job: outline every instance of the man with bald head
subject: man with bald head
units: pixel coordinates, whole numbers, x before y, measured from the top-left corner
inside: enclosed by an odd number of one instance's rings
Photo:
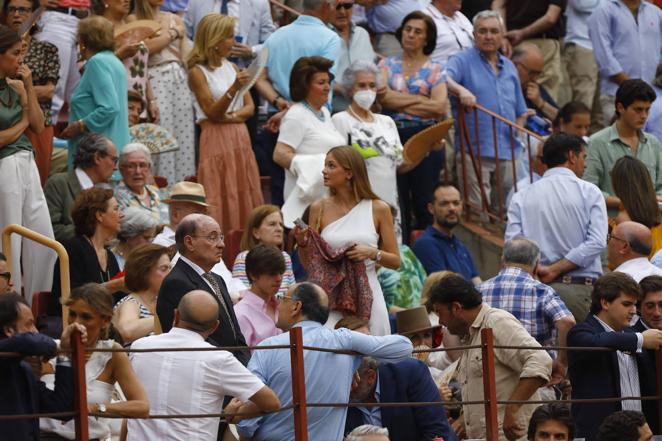
[[[516,47],[513,51],[512,60],[518,72],[527,107],[535,109],[538,116],[547,118],[552,121],[555,119],[558,113],[558,106],[554,100],[545,88],[537,82],[544,70],[545,62],[543,53],[538,46],[529,43],[525,43]]]
[[[162,284],[157,301],[157,312],[163,332],[169,331],[173,323],[174,314],[178,304],[185,294],[194,290],[202,290],[219,305],[217,317],[220,322],[219,326],[205,338],[214,346],[247,346],[235,315],[232,302],[225,283],[221,277],[210,271],[221,259],[224,243],[224,238],[219,225],[212,217],[202,214],[189,214],[182,219],[176,228],[175,239],[178,251],[181,256]],[[242,364],[247,365],[250,354],[246,349],[232,352]]]
[[[149,398],[152,414],[201,414],[220,413],[225,396],[235,396],[243,403],[239,412],[276,411],[281,404],[275,394],[227,351],[205,351],[201,352],[156,352],[132,353],[131,362]],[[132,349],[169,348],[211,348],[211,344],[205,342],[216,330],[219,325],[219,304],[206,290],[193,290],[182,297],[174,313],[174,324],[168,333],[146,337],[133,342]],[[216,440],[220,421],[215,418],[198,419],[135,419],[128,422],[128,440],[166,439],[177,440]]]
[[[650,229],[642,224],[630,221],[626,221],[617,225],[608,236],[607,243],[609,267],[615,271],[621,272],[629,275],[637,282],[648,276],[655,275],[662,276],[662,270],[651,263],[648,259],[652,246],[652,235]]]
[[[299,326],[303,333],[303,342],[305,346],[354,351],[357,355],[344,355],[308,350],[304,352],[305,382],[308,402],[325,402],[348,403],[353,375],[363,360],[361,354],[389,362],[394,362],[410,358],[413,344],[405,336],[393,335],[379,337],[366,335],[346,329],[332,330],[324,327],[329,315],[329,299],[322,288],[312,283],[306,282],[293,285],[280,300],[277,326],[285,331]],[[292,382],[290,354],[288,350],[256,350],[247,367],[276,392],[283,406],[292,405]],[[294,440],[292,411],[286,411],[242,421],[237,426],[241,438],[256,441],[273,441]],[[307,413],[309,440],[342,440],[347,408],[309,408]],[[290,332],[285,333],[261,341],[260,346],[290,345]]]

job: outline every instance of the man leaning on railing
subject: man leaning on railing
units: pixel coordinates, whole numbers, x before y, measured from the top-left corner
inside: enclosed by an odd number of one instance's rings
[[[53,339],[37,332],[33,315],[25,299],[13,292],[0,295],[0,352],[17,352],[18,356],[0,357],[0,415],[13,415],[49,412],[72,412],[74,408],[74,383],[71,362],[68,356],[58,357],[55,374],[55,390],[48,389],[45,384],[37,379],[30,366],[22,357],[33,356],[49,358],[56,354],[57,344]],[[0,420],[0,438],[13,441],[37,441],[39,437],[39,419],[22,418],[13,420]],[[74,329],[81,331],[83,343],[88,339],[84,326],[75,323],[65,327],[61,338],[60,349],[64,351],[70,350],[70,336]],[[72,415],[62,419],[70,419]]]

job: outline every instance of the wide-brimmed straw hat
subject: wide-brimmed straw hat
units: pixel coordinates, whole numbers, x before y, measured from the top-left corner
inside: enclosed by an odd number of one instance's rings
[[[423,306],[412,308],[396,312],[396,322],[398,334],[403,335],[412,335],[427,330],[435,329],[440,327],[440,324],[432,325],[429,318],[426,308]]]
[[[182,181],[173,185],[168,199],[162,201],[166,203],[187,202],[196,204],[207,207],[212,206],[206,202],[206,196],[204,188],[201,184],[187,181]]]

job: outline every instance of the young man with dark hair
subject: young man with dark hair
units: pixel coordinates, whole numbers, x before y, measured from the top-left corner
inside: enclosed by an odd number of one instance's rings
[[[274,246],[259,244],[249,251],[245,259],[246,272],[250,285],[250,289],[243,292],[243,299],[234,306],[235,313],[242,332],[249,346],[254,346],[267,338],[280,334],[282,332],[275,326],[278,319],[278,303],[275,297],[281,287],[286,266],[282,251]]]
[[[587,154],[584,142],[580,137],[563,133],[550,135],[543,147],[542,161],[548,168],[541,179],[513,196],[508,211],[508,222],[505,235],[507,241],[520,235],[536,242],[541,249],[541,260],[537,272],[540,281],[551,286],[555,290],[572,313],[577,322],[582,321],[588,313],[592,283],[602,274],[600,255],[604,248],[608,227],[606,208],[604,198],[597,187],[581,179]]]
[[[433,215],[433,224],[427,227],[423,235],[412,245],[412,249],[422,264],[428,274],[439,271],[448,270],[459,274],[475,283],[481,282],[478,272],[468,249],[452,231],[460,222],[463,210],[462,199],[459,190],[451,183],[444,180],[435,185],[431,196],[431,200],[428,204],[428,211]]]
[[[633,278],[623,273],[613,272],[603,276],[595,283],[592,294],[591,313],[584,322],[577,325],[569,332],[567,340],[570,347],[609,347],[617,351],[568,351],[568,370],[573,389],[573,398],[580,399],[642,396],[647,387],[645,381],[648,375],[644,370],[647,356],[641,349],[658,349],[662,343],[662,331],[650,329],[642,332],[633,332],[629,327],[636,310],[636,303],[640,296],[640,288]],[[638,400],[626,400],[619,402],[610,402],[593,404],[573,403],[572,412],[577,428],[577,437],[586,437],[587,441],[594,441],[600,425],[609,414],[622,410],[642,410],[642,402]]]
[[[513,315],[500,309],[494,308],[482,302],[482,297],[472,283],[457,275],[449,275],[432,288],[427,306],[439,315],[439,324],[445,325],[452,334],[465,337],[466,345],[481,345],[480,335],[483,328],[492,328],[494,337],[495,351],[495,374],[498,379],[497,400],[510,400],[523,401],[540,399],[537,390],[550,381],[553,361],[546,351],[535,349],[539,344]],[[484,399],[483,386],[483,374],[480,349],[464,350],[458,361],[458,380],[462,387],[462,396],[464,401],[479,401]],[[517,439],[526,435],[526,428],[520,421],[528,421],[535,408],[534,405],[511,404],[507,405],[499,404],[498,409],[500,421],[505,436],[509,439]],[[469,405],[464,407],[463,421],[467,438],[484,438],[486,429],[483,410],[479,407]],[[518,346],[532,349],[506,350],[497,346]]]
[[[621,200],[613,194],[610,172],[616,161],[626,155],[634,156],[646,164],[650,173],[656,193],[662,193],[662,143],[655,137],[643,131],[652,102],[657,98],[653,88],[643,80],[635,79],[623,81],[616,93],[616,120],[612,125],[590,136],[586,169],[584,179],[598,186],[606,199],[607,207],[614,213],[620,208]]]
[[[62,412],[74,410],[73,377],[70,358],[66,356],[58,357],[55,373],[55,390],[48,389],[45,384],[36,378],[29,364],[21,359],[26,356],[52,357],[56,354],[57,344],[50,337],[37,333],[32,312],[25,299],[13,291],[0,295],[0,352],[20,352],[21,357],[0,358],[0,415],[24,414],[46,412]],[[35,441],[39,439],[39,426],[38,419],[0,420],[0,432],[2,439],[17,441]],[[70,349],[70,334],[76,328],[82,333],[83,342],[87,339],[85,327],[76,323],[65,327],[61,337],[60,349],[66,351]]]
[[[608,416],[600,427],[597,438],[600,441],[653,441],[653,433],[648,425],[644,416],[641,412],[633,411],[619,411]]]
[[[551,402],[540,406],[533,413],[529,422],[528,433],[527,439],[530,441],[547,441],[551,440],[558,441],[570,441],[574,439],[574,424],[572,420],[569,407],[563,404]]]

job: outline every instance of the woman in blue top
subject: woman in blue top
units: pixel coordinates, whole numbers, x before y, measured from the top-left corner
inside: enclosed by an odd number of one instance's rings
[[[403,49],[402,55],[385,58],[380,64],[385,86],[378,91],[379,101],[396,123],[402,145],[414,135],[444,117],[447,109],[447,95],[446,84],[442,65],[431,60],[429,56],[435,49],[437,36],[436,24],[429,16],[418,10],[406,15],[396,35]],[[416,228],[421,229],[430,224],[432,219],[427,209],[428,197],[432,192],[444,163],[444,151],[434,151],[410,172],[397,176],[404,242],[408,240],[411,228],[412,214],[416,217]]]
[[[114,142],[119,154],[124,146],[129,143],[128,114],[128,96],[127,75],[123,64],[114,54],[113,24],[106,18],[99,16],[92,16],[80,21],[78,30],[79,50],[83,59],[87,60],[82,77],[70,100],[69,125],[61,132],[60,137],[69,140],[69,162],[71,163],[74,148],[82,134],[89,131],[103,134]]]

